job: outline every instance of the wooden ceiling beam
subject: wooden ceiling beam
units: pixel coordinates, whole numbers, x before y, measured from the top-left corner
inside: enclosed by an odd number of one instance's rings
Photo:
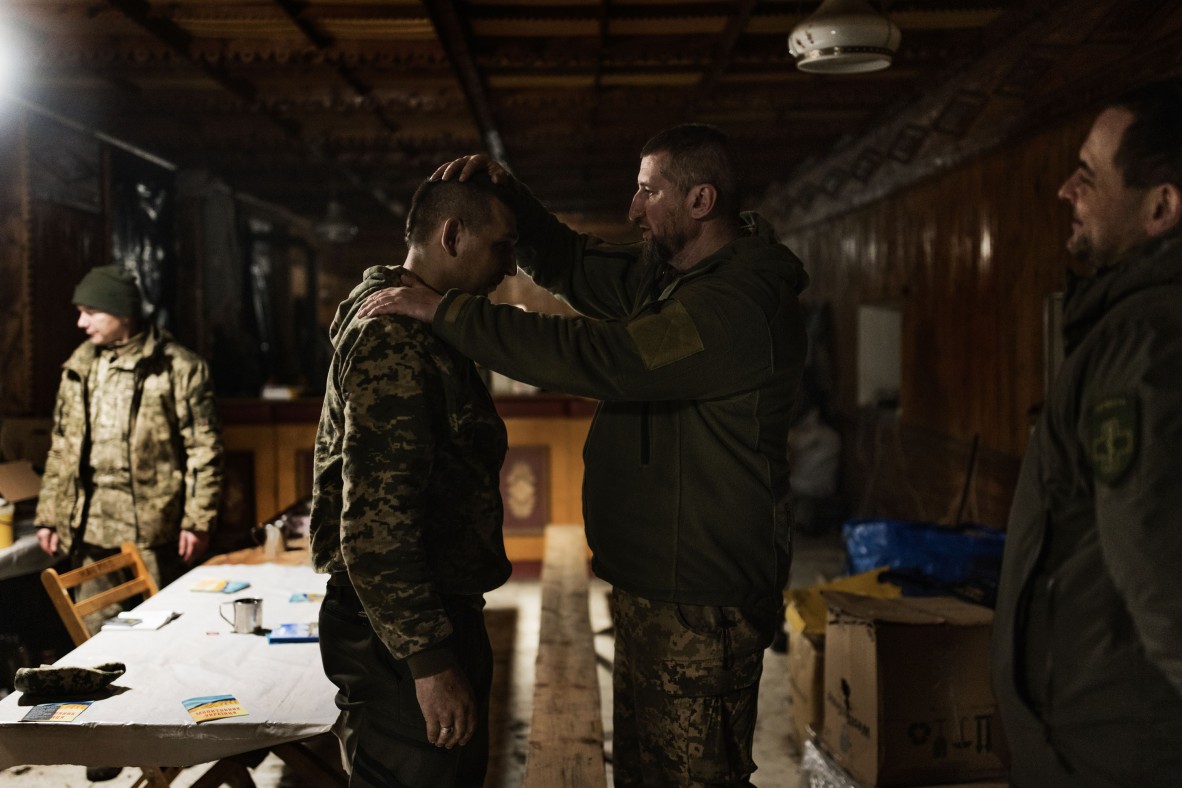
[[[129,19],[166,45],[174,52],[184,57],[215,82],[248,105],[252,105],[257,95],[255,87],[249,82],[216,65],[194,58],[192,54],[194,39],[190,33],[170,20],[152,15],[152,5],[146,0],[107,0],[110,5],[123,13]]]
[[[151,4],[145,0],[106,0],[110,5],[123,13],[133,22],[161,41],[251,108],[269,121],[290,137],[299,142],[313,159],[332,173],[341,175],[360,190],[368,193],[382,205],[393,212],[394,206],[384,193],[365,184],[357,175],[333,160],[318,146],[305,138],[299,123],[273,107],[269,107],[260,101],[257,87],[252,83],[226,70],[195,55],[193,35],[169,19],[153,15]]]
[[[596,37],[601,29],[596,6],[586,6],[577,11],[553,7],[489,11],[476,9],[469,15],[473,34],[481,38],[554,37]],[[632,8],[614,5],[606,28],[609,36],[644,36],[665,37],[698,34],[716,36],[725,35],[735,14],[733,4],[727,3],[711,14],[698,9],[686,9],[684,14],[671,13],[666,9]],[[888,17],[906,33],[910,30],[945,31],[984,28],[1003,15],[1005,9],[998,7],[967,10],[913,10],[888,13]],[[807,14],[779,13],[755,14],[753,8],[748,13],[751,19],[745,26],[747,34],[786,35],[807,18]]]
[[[498,160],[508,164],[508,156],[489,97],[485,79],[472,56],[472,34],[467,21],[460,13],[453,0],[422,0],[445,52],[452,65],[489,153]]]
[[[284,13],[318,51],[325,52],[334,50],[336,38],[304,15],[309,4],[303,0],[273,0]],[[372,101],[373,87],[359,77],[355,69],[342,62],[337,62],[334,70],[362,101],[364,105],[383,127],[392,133],[397,133],[399,126],[381,106]]]
[[[691,116],[699,103],[707,97],[730,67],[734,56],[734,50],[740,35],[746,27],[759,0],[740,0],[734,13],[714,51],[714,61],[707,72],[703,74],[689,103]]]

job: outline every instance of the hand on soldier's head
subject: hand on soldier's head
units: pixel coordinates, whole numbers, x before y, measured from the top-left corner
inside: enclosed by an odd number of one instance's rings
[[[480,153],[464,156],[439,166],[429,180],[449,180],[456,179],[462,182],[467,180],[478,172],[485,171],[494,184],[501,185],[509,182],[511,175],[508,169],[504,164],[493,159],[486,154]]]

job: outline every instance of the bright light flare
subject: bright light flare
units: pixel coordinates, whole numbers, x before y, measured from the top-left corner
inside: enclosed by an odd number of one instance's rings
[[[23,78],[24,56],[25,47],[22,38],[13,32],[13,28],[9,21],[0,14],[0,99],[6,99],[17,95]]]

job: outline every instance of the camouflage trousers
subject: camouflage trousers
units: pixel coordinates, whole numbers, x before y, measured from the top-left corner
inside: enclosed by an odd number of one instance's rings
[[[612,595],[615,628],[613,767],[615,787],[748,786],[756,766],[751,756],[764,651],[772,635],[749,622],[737,608],[696,606],[648,600],[614,588]]]

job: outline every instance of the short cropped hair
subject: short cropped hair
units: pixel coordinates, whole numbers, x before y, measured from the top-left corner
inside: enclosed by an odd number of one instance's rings
[[[718,207],[723,214],[732,216],[738,213],[740,201],[738,182],[726,135],[716,127],[707,124],[689,123],[673,127],[656,135],[647,142],[641,152],[641,157],[664,153],[668,154],[667,169],[661,174],[668,179],[684,194],[697,184],[711,184],[718,192]]]
[[[492,220],[490,197],[500,200],[508,205],[502,187],[495,185],[486,173],[475,173],[466,181],[450,180],[426,180],[414,192],[406,220],[405,239],[408,245],[419,245],[427,242],[432,232],[449,218],[456,217],[472,230],[478,230],[486,226]]]
[[[1145,189],[1167,183],[1182,189],[1182,79],[1167,79],[1133,89],[1114,100],[1107,107],[1128,110],[1135,118],[1126,129],[1114,158],[1114,163],[1123,175],[1127,187]]]

